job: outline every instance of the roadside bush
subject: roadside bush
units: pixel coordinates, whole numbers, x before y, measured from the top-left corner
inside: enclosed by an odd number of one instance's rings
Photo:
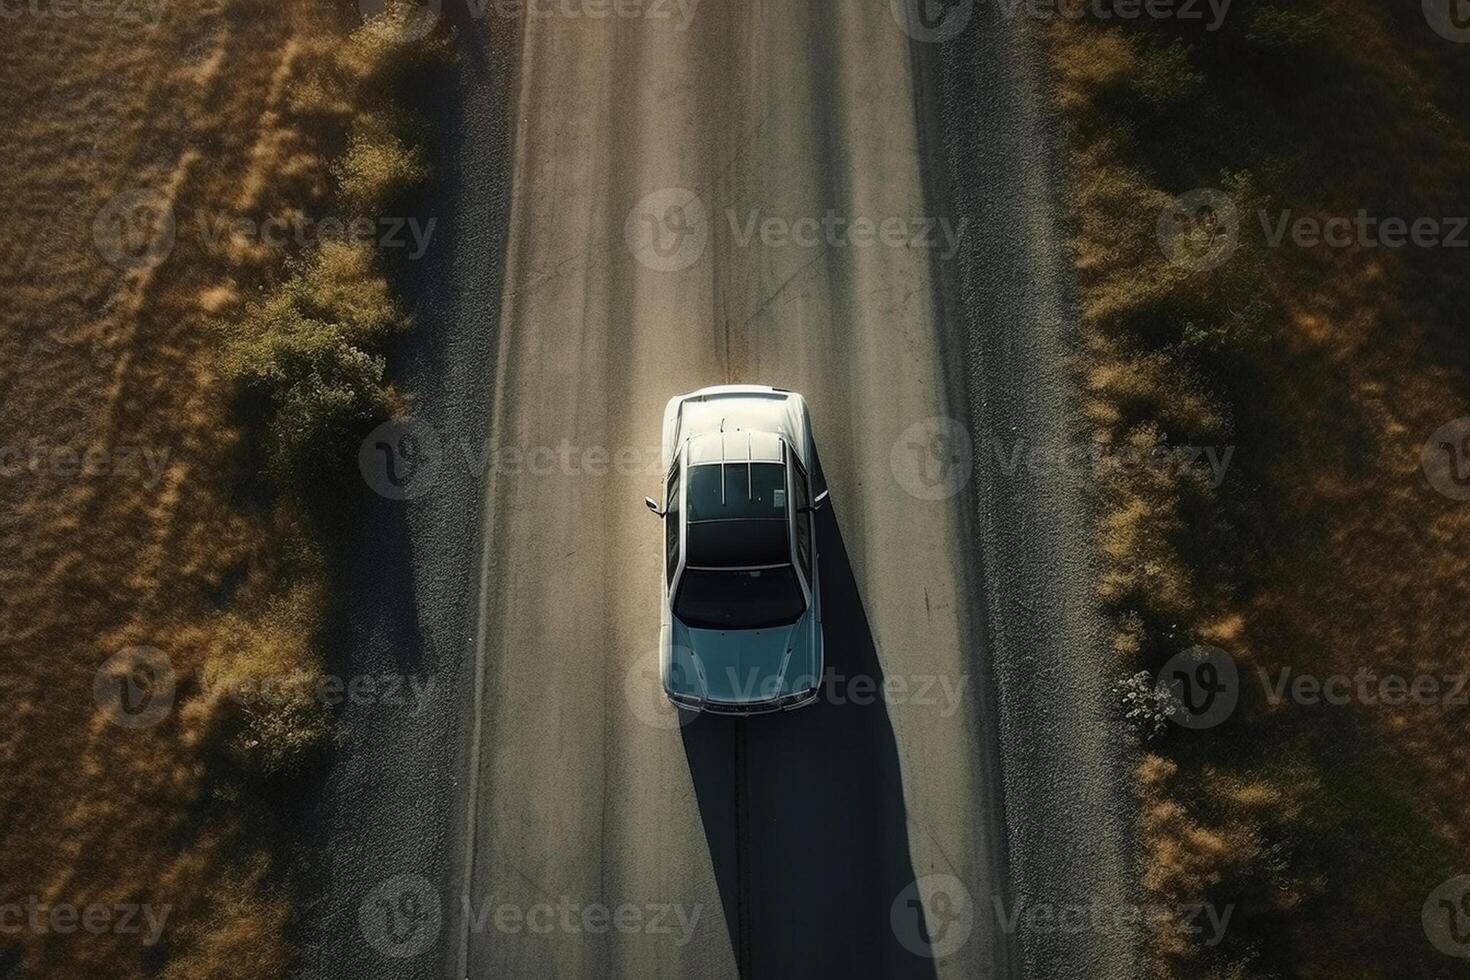
[[[385,10],[354,31],[339,51],[338,64],[355,81],[377,95],[387,95],[419,72],[443,63],[450,57],[450,50],[441,33],[432,33],[426,38],[418,37],[418,17],[423,16],[425,8],[408,0],[390,0]]]
[[[226,370],[235,384],[244,414],[269,475],[309,500],[324,478],[344,471],[362,434],[393,413],[399,401],[385,381],[385,361],[372,350],[391,331],[405,327],[406,321],[389,296],[386,283],[371,271],[369,257],[360,246],[325,245],[295,276],[246,310],[225,355]]]
[[[1113,686],[1113,692],[1120,702],[1124,717],[1143,739],[1156,737],[1165,730],[1172,714],[1178,709],[1178,703],[1169,689],[1156,684],[1152,674],[1145,670],[1122,678]]]
[[[349,342],[358,345],[378,345],[392,334],[408,329],[410,322],[400,311],[384,276],[378,271],[375,253],[368,245],[337,242],[326,242],[302,274],[292,277],[280,292],[307,317],[334,322]]]
[[[334,169],[341,194],[349,204],[365,212],[398,203],[427,177],[427,171],[420,152],[408,146],[396,134],[374,128],[370,131],[353,133],[346,152]]]
[[[1156,110],[1186,103],[1196,98],[1203,89],[1206,76],[1194,67],[1189,48],[1180,41],[1176,40],[1167,45],[1140,45],[1136,57],[1136,67],[1128,85],[1134,94]]]
[[[1317,43],[1328,35],[1328,14],[1323,10],[1309,16],[1295,10],[1270,6],[1262,6],[1253,11],[1245,37],[1252,44],[1271,52],[1289,52],[1306,48]]]
[[[320,598],[317,589],[308,584],[299,584],[269,602],[260,613],[250,618],[233,612],[223,616],[216,634],[217,655],[209,659],[198,696],[185,709],[190,721],[197,726],[210,753],[225,759],[231,768],[256,781],[296,773],[311,755],[323,747],[330,727],[330,714],[318,695],[318,672],[303,665],[312,664],[311,648]]]

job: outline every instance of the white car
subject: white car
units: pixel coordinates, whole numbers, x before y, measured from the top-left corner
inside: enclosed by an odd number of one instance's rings
[[[745,714],[796,708],[816,699],[824,666],[815,518],[829,494],[813,492],[814,447],[807,404],[800,394],[765,386],[718,386],[670,399],[664,413],[662,450],[665,478],[662,506],[650,497],[644,503],[664,521],[660,668],[665,693],[675,705],[694,711]]]

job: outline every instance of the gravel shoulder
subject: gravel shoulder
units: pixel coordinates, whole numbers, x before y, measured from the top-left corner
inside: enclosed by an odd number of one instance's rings
[[[1133,849],[1132,740],[1110,705],[1109,688],[1117,670],[1096,599],[1095,498],[1086,467],[1088,435],[1080,412],[1073,371],[1081,340],[1061,202],[1061,137],[1045,101],[1042,54],[1019,19],[1005,17],[1000,6],[977,5],[972,22],[960,36],[940,45],[918,45],[924,86],[930,192],[939,212],[969,227],[957,262],[940,270],[940,303],[959,372],[956,417],[965,419],[974,453],[971,536],[980,569],[998,718],[1008,860],[1007,913],[1023,912],[1018,937],[1026,975],[1040,978],[1137,976],[1137,935],[1026,929],[1025,911],[1091,906],[1126,908],[1137,903]]]
[[[407,978],[452,975],[457,961],[454,924],[464,886],[460,873],[474,673],[485,473],[478,456],[490,430],[495,352],[504,258],[511,135],[507,97],[512,90],[510,45],[491,38],[484,21],[456,3],[444,5],[459,56],[442,74],[426,81],[417,112],[425,123],[436,180],[415,216],[435,223],[428,253],[398,270],[415,327],[390,356],[398,387],[412,396],[415,415],[439,440],[439,463],[424,493],[406,501],[385,499],[364,486],[361,498],[349,502],[360,533],[348,544],[344,606],[334,615],[331,672],[340,676],[403,677],[424,693],[402,705],[346,703],[333,765],[314,816],[310,853],[319,887],[302,908],[303,936],[298,975],[304,978]],[[432,934],[418,956],[385,956],[381,919],[372,918],[375,897],[415,895],[439,913],[423,923]]]

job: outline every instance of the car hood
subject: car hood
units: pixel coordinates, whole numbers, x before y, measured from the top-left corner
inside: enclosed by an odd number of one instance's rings
[[[672,630],[672,653],[673,677],[682,679],[679,692],[728,703],[744,703],[770,700],[811,689],[818,682],[812,638],[813,611],[809,609],[795,624],[776,628],[748,630],[713,630],[689,628],[675,619]]]

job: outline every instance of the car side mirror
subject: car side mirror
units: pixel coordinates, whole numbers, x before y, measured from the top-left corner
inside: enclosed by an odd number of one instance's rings
[[[824,490],[816,496],[812,504],[808,507],[800,508],[800,512],[805,513],[813,513],[821,509],[826,503],[830,495],[830,491]]]
[[[661,517],[665,516],[664,511],[661,510],[656,502],[650,497],[645,497],[644,502],[648,509],[657,516]]]

